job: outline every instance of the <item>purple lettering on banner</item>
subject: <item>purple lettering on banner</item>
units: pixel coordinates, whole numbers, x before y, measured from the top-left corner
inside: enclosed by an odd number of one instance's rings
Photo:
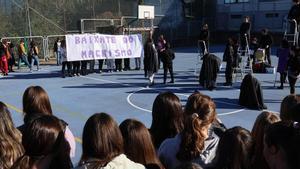
[[[130,50],[131,49],[127,50],[127,56],[131,56],[132,55],[132,51]]]
[[[96,50],[95,55],[96,53],[96,57],[101,57],[100,52],[100,50]]]
[[[116,43],[116,37],[111,37],[111,41],[112,43]]]
[[[123,42],[126,43],[128,42],[127,37],[123,37]]]
[[[134,42],[134,38],[131,36],[129,36],[129,42],[132,43]]]
[[[94,36],[94,39],[95,43],[99,43],[99,37],[98,36]]]
[[[86,44],[87,43],[87,39],[85,37],[82,37],[81,41],[82,39],[82,44]]]
[[[87,57],[87,55],[86,51],[81,51],[81,56],[83,59]]]
[[[108,54],[109,52],[109,56],[112,56],[112,53],[109,49]]]
[[[92,44],[93,44],[93,36],[89,36],[89,43]]]
[[[107,36],[105,37],[107,41],[106,42],[106,43],[110,43],[110,38],[111,37]]]
[[[106,50],[102,50],[102,55],[103,57],[107,57]]]
[[[121,50],[121,56],[126,56],[126,51],[125,50]]]
[[[93,50],[89,50],[89,58],[94,58],[94,51]]]
[[[75,44],[80,44],[80,37],[75,37]]]
[[[115,56],[118,57],[120,56],[120,52],[117,48],[117,50],[115,50]]]
[[[105,43],[105,41],[104,37],[99,37],[100,39],[100,43]]]

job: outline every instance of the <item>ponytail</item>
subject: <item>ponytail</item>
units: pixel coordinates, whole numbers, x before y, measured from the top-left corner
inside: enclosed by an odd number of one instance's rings
[[[183,161],[189,161],[193,159],[198,157],[203,152],[204,148],[204,143],[208,136],[208,129],[211,124],[216,118],[215,104],[211,98],[198,92],[194,92],[188,99],[185,109],[186,118],[185,121],[184,129],[181,134],[181,141],[179,150],[176,156],[178,160]]]
[[[180,148],[177,154],[177,158],[181,161],[188,161],[197,157],[201,154],[203,149],[204,149],[204,142],[207,137],[207,131],[204,129],[207,124],[204,123],[199,117],[197,113],[195,113],[186,118],[185,123],[185,128],[182,133],[182,140],[180,146]]]

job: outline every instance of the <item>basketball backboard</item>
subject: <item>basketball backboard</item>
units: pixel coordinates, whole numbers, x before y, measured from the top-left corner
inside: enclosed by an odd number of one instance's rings
[[[154,19],[155,15],[154,14],[154,6],[144,5],[139,5],[138,8],[138,19]]]

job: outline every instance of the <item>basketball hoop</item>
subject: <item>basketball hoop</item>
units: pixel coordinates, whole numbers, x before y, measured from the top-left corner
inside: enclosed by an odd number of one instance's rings
[[[154,11],[154,6],[144,5],[139,5],[138,8],[138,19],[154,19],[155,16]]]

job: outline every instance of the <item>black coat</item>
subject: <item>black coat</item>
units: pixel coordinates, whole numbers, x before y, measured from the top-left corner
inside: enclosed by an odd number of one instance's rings
[[[211,54],[207,54],[203,56],[203,61],[201,69],[199,78],[199,82],[201,86],[209,88],[211,87],[215,87],[216,79],[217,79],[217,75],[219,71],[219,68],[221,63],[221,59],[216,56],[216,55]]]
[[[167,49],[163,51],[161,55],[161,61],[162,61],[164,65],[169,66],[167,65],[172,65],[172,61],[175,57],[175,56],[174,52],[170,49]]]
[[[288,14],[288,19],[295,19],[297,22],[298,25],[300,21],[300,4],[296,4],[298,5],[293,5]]]
[[[259,109],[257,110],[267,109],[266,105],[264,104],[263,93],[261,88],[260,83],[257,79],[250,74],[247,74],[244,78],[241,85],[240,89],[239,104],[248,108],[253,109]]]
[[[158,57],[157,50],[155,48],[154,44],[151,42],[147,42],[144,47],[144,70],[145,72],[150,71],[154,72],[154,73],[158,71]]]
[[[250,34],[251,24],[250,22],[243,22],[240,27],[240,33],[241,35],[248,34],[249,35]]]
[[[207,29],[202,29],[200,33],[199,40],[201,40],[208,41],[209,39],[209,30]]]
[[[270,48],[271,44],[272,46],[273,40],[273,39],[271,35],[269,34],[265,34],[267,35],[261,35],[260,41],[260,45],[262,48],[266,48],[267,44],[269,47],[267,48]]]

